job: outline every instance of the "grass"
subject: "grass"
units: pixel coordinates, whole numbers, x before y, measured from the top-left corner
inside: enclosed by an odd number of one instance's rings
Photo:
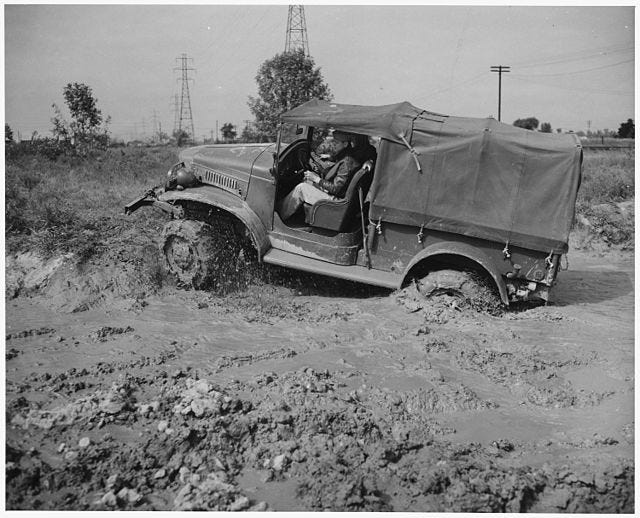
[[[582,181],[578,198],[578,208],[584,210],[593,204],[625,201],[634,197],[634,150],[609,150],[607,151],[586,151],[584,156]]]
[[[52,160],[37,154],[22,154],[6,160],[5,187],[6,251],[10,253],[33,249],[46,257],[59,253],[73,252],[86,259],[100,251],[117,229],[131,227],[140,217],[126,219],[123,210],[125,204],[148,188],[162,182],[166,172],[176,160],[177,149],[164,148],[129,148],[109,149],[91,158],[63,157]]]
[[[634,219],[633,204],[622,204],[634,200],[635,182],[635,154],[633,150],[618,150],[596,151],[586,150],[584,156],[582,181],[578,195],[576,210],[577,216],[574,230],[582,244],[597,241],[602,241],[609,245],[620,245],[626,248],[634,248]]]

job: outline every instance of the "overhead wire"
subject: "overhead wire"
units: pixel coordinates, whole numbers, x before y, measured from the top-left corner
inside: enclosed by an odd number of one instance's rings
[[[563,86],[556,83],[532,80],[525,77],[512,74],[511,77],[517,81],[525,82],[538,85],[545,86],[571,91],[577,91],[600,94],[611,95],[630,96],[634,96],[636,92],[630,91],[619,91],[607,89],[600,89],[571,86]]]
[[[415,101],[419,102],[428,98],[436,96],[464,86],[478,82],[482,79],[487,78],[486,72],[482,72],[469,78],[459,82],[455,85],[437,90],[431,92],[422,96],[415,98]]]
[[[630,59],[614,63],[600,66],[581,70],[564,72],[553,73],[533,74],[513,74],[512,77],[516,76],[523,77],[551,77],[567,75],[571,75],[583,73],[600,70],[613,67],[632,62],[634,62],[634,59]]]
[[[616,54],[622,52],[634,51],[634,47],[627,44],[616,44],[607,46],[559,54],[546,57],[512,63],[512,67],[526,68],[536,67],[582,60],[589,59],[594,59],[605,56],[609,54]]]

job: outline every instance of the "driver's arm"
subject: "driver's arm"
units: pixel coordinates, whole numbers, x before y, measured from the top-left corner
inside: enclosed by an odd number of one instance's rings
[[[335,163],[329,160],[323,160],[316,155],[309,161],[310,169],[316,172],[323,177],[327,170],[331,168]]]

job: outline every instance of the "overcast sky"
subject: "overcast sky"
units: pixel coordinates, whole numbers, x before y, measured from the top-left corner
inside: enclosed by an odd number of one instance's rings
[[[407,100],[418,107],[445,114],[478,117],[497,116],[498,75],[490,72],[491,65],[510,65],[511,72],[502,76],[502,121],[511,123],[518,118],[534,116],[557,130],[617,129],[620,123],[634,117],[634,7],[574,7],[445,6],[333,5],[304,4],[310,54],[332,90],[336,102],[352,104],[388,104]],[[68,82],[81,82],[91,86],[101,111],[112,118],[112,134],[132,138],[151,134],[155,116],[168,134],[174,126],[174,95],[179,92],[178,56],[187,54],[195,81],[190,86],[193,117],[198,139],[228,121],[240,127],[245,119],[253,119],[247,105],[248,96],[257,94],[255,76],[261,63],[284,50],[288,5],[5,5],[5,121],[25,139],[35,130],[49,136],[53,103],[63,106],[62,89]]]

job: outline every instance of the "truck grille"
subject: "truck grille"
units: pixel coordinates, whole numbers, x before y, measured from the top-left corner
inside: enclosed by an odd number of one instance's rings
[[[204,168],[201,166],[193,166],[193,171],[196,177],[202,182],[207,184],[216,186],[239,196],[241,196],[241,189],[239,188],[237,180],[220,173]]]

